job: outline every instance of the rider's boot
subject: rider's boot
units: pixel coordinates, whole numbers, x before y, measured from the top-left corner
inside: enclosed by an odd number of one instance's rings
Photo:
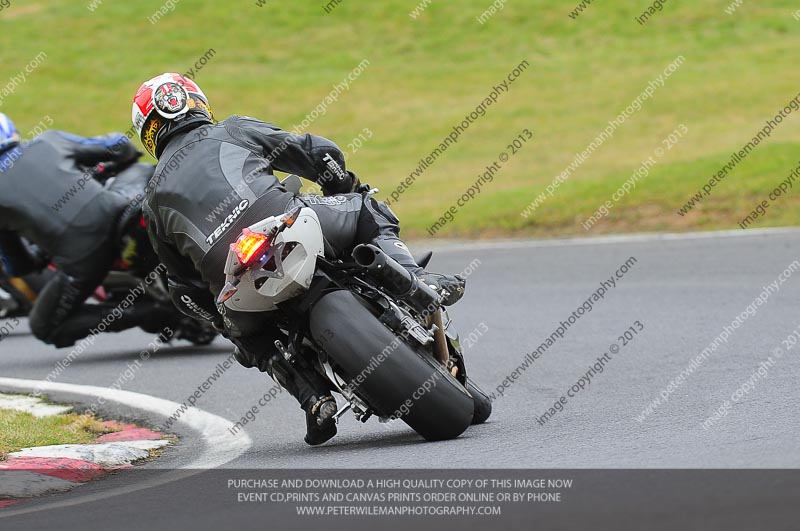
[[[262,372],[268,373],[272,378],[295,398],[305,413],[307,431],[304,439],[307,444],[315,446],[326,442],[336,435],[337,431],[334,415],[337,411],[336,401],[331,394],[330,383],[312,369],[304,370],[285,360],[280,353],[275,352],[270,355],[250,356],[238,347],[235,354],[237,361],[246,367],[256,367]]]
[[[423,270],[415,275],[437,293],[444,293],[444,298],[441,305],[447,306],[451,306],[460,300],[464,295],[466,283],[466,279],[458,275],[449,275],[433,273]]]
[[[337,411],[336,401],[331,395],[329,382],[315,371],[311,370],[300,370],[282,357],[274,356],[268,361],[268,371],[274,379],[296,399],[305,413],[307,431],[304,439],[307,444],[314,446],[325,443],[338,433],[334,416]]]
[[[460,300],[464,295],[466,283],[466,279],[459,275],[450,275],[428,272],[417,264],[404,242],[398,238],[393,238],[382,236],[375,241],[376,245],[388,255],[430,287],[435,291],[444,295],[442,305],[451,306]]]
[[[336,422],[334,416],[338,410],[336,402],[332,396],[328,395],[321,398],[313,397],[303,403],[302,407],[306,414],[306,425],[307,431],[304,439],[307,444],[314,446],[322,444],[334,437],[337,433]]]

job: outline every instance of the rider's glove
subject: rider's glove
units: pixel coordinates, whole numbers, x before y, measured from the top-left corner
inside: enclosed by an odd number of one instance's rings
[[[326,196],[349,193],[364,193],[370,191],[371,187],[367,184],[361,184],[359,177],[353,172],[347,169],[347,173],[349,177],[344,185],[337,183],[336,188],[324,185],[322,187],[323,195]]]

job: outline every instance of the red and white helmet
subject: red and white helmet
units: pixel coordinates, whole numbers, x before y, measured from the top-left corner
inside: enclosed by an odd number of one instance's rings
[[[164,73],[147,81],[140,86],[134,98],[132,108],[132,122],[143,145],[152,156],[157,157],[162,153],[159,146],[168,135],[198,122],[213,123],[214,118],[206,96],[195,82],[177,73]]]

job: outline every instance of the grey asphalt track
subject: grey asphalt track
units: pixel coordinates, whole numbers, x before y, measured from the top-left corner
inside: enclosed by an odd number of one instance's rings
[[[799,459],[796,375],[800,374],[799,346],[787,350],[782,342],[800,326],[800,267],[748,315],[746,308],[800,256],[800,230],[786,230],[560,241],[440,245],[430,269],[455,273],[471,267],[466,298],[451,310],[463,338],[476,330],[467,353],[469,371],[486,391],[493,390],[627,261],[630,269],[537,359],[496,399],[491,422],[472,428],[457,440],[427,444],[402,424],[359,423],[347,414],[335,439],[323,447],[309,448],[302,441],[304,426],[300,409],[285,393],[269,403],[244,428],[255,443],[249,451],[226,466],[239,469],[313,468],[798,468]],[[144,361],[122,388],[183,403],[231,352],[224,339],[200,349],[179,342]],[[114,383],[153,337],[138,331],[102,336],[61,375],[57,381],[104,386]],[[235,366],[223,374],[195,406],[235,422],[243,416],[273,384],[262,374]],[[0,376],[42,380],[67,353],[36,342],[24,322],[0,343]],[[620,346],[600,372],[543,425],[536,421],[614,345]],[[728,326],[729,336],[641,422],[636,418]],[[179,467],[198,451],[195,434],[178,432],[182,442],[159,459],[159,467]],[[163,420],[123,408],[104,411],[158,426]],[[726,416],[705,429],[702,423],[739,390]],[[637,321],[644,327],[626,346],[619,337]],[[159,504],[163,498],[143,491],[136,501]],[[25,518],[45,524],[47,510]],[[81,489],[103,489],[104,481]],[[17,520],[0,518],[0,528]],[[769,369],[756,372],[765,360]]]

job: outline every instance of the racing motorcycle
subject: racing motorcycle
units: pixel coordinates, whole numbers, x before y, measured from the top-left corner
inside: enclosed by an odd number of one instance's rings
[[[90,300],[115,305],[124,300],[134,288],[145,289],[142,297],[174,309],[176,320],[179,324],[173,335],[161,337],[166,342],[175,339],[185,339],[196,345],[209,345],[218,334],[211,324],[184,316],[174,306],[169,295],[165,271],[149,240],[140,204],[148,182],[156,168],[153,164],[136,163],[128,166],[119,166],[112,164],[102,164],[86,170],[91,172],[94,179],[102,183],[106,188],[122,195],[130,206],[124,210],[115,228],[115,237],[121,251],[104,281],[97,289]],[[55,268],[50,266],[41,272],[21,278],[11,278],[0,275],[0,317],[6,317],[27,315],[47,282],[55,273]],[[142,282],[154,271],[159,272],[152,282]]]
[[[338,396],[337,421],[349,409],[361,423],[374,416],[383,421],[400,419],[428,441],[456,438],[472,424],[484,423],[491,414],[492,404],[488,397],[467,375],[462,349],[452,321],[441,304],[442,294],[437,293],[376,246],[368,244],[358,245],[346,260],[327,258],[324,251],[323,235],[317,215],[311,208],[299,207],[286,215],[268,217],[244,229],[230,248],[224,270],[226,283],[216,302],[223,317],[227,310],[270,313],[264,318],[277,323],[285,338],[274,343],[287,363],[295,364],[301,370],[315,370],[327,378]],[[288,190],[299,190],[299,178],[291,175],[283,184]],[[429,252],[418,264],[425,268],[432,256]]]
[[[94,175],[106,188],[124,196],[128,202],[129,207],[124,210],[116,225],[116,238],[121,252],[103,283],[94,296],[103,302],[112,304],[123,300],[135,288],[144,288],[144,297],[173,309],[179,324],[173,335],[163,336],[164,343],[176,339],[183,339],[199,346],[208,345],[219,335],[210,323],[193,319],[184,315],[175,308],[171,300],[167,286],[166,269],[161,266],[160,261],[150,242],[141,208],[147,185],[155,170],[154,164],[136,163],[125,167],[119,167],[113,164],[98,165],[94,170]],[[154,280],[150,283],[141,281],[149,277],[154,271],[159,272]]]

